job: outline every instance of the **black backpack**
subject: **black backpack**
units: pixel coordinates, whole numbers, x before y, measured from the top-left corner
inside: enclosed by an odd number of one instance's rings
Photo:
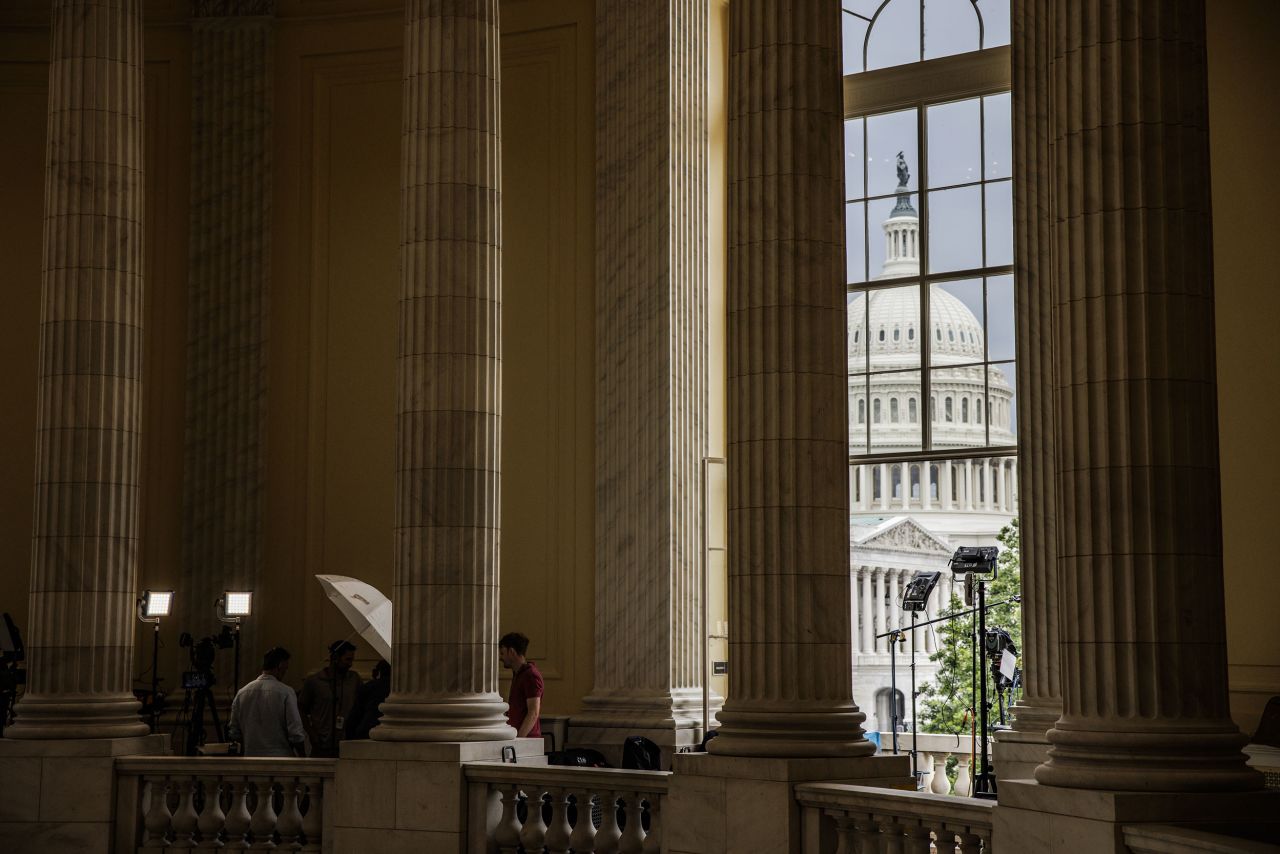
[[[623,745],[622,758],[622,768],[632,770],[661,770],[661,752],[656,743],[646,737],[638,736],[626,737]]]

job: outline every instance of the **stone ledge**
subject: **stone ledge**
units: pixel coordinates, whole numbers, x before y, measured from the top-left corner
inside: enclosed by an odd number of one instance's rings
[[[11,757],[42,757],[53,758],[115,757],[135,755],[152,756],[168,754],[169,736],[164,734],[151,734],[143,736],[116,738],[63,740],[59,739],[16,739],[0,738],[0,759]]]
[[[1219,793],[1116,792],[1045,786],[1031,780],[1007,780],[999,784],[999,806],[1008,808],[1115,823],[1184,821],[1200,819],[1226,821],[1255,820],[1259,815],[1280,815],[1280,791],[1261,790],[1254,792]]]
[[[526,738],[507,741],[465,742],[410,742],[363,740],[342,741],[340,745],[340,758],[344,760],[415,761],[464,763],[474,761],[499,761],[504,747],[515,747],[518,760],[528,760],[536,757],[541,758],[545,751],[543,738]]]
[[[814,758],[799,759],[762,757],[744,757],[698,753],[694,754],[677,754],[673,760],[673,770],[677,773],[730,779],[784,782],[857,782],[873,785],[881,784],[863,782],[875,779],[901,779],[906,785],[912,783],[909,755],[880,755],[864,757]]]

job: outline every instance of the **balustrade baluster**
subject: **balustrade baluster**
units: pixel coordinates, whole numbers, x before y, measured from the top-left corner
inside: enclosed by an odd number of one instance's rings
[[[920,752],[917,759],[918,763],[917,784],[917,789],[921,791],[932,791],[931,787],[934,776],[934,768],[932,758],[932,754],[927,752]]]
[[[517,814],[517,806],[519,799],[519,786],[511,786],[503,789],[503,807],[502,816],[494,830],[493,840],[498,846],[501,854],[518,854],[521,840],[521,828]]]
[[[543,817],[543,790],[535,784],[527,794],[527,815],[520,833],[520,842],[527,854],[541,854],[545,843],[547,827]]]
[[[624,794],[624,805],[626,824],[619,841],[619,848],[620,854],[643,854],[644,842],[645,837],[642,819],[643,810],[640,795],[636,792]]]
[[[549,791],[552,807],[551,823],[547,830],[545,837],[545,844],[548,854],[570,854],[572,829],[568,818],[569,792],[563,789],[553,789]]]
[[[621,854],[619,847],[622,833],[617,821],[617,803],[618,797],[615,792],[607,791],[600,793],[601,823],[595,838],[595,854]]]
[[[319,778],[309,778],[303,781],[307,787],[307,807],[302,819],[302,832],[305,838],[305,843],[300,849],[306,852],[321,852],[322,844],[323,791],[324,781]]]
[[[957,766],[957,775],[954,787],[954,792],[957,796],[968,797],[970,793],[971,781],[970,767],[971,761],[970,757],[966,755],[962,755],[958,757]]]
[[[256,782],[256,806],[250,821],[250,829],[253,841],[249,848],[256,850],[270,850],[275,848],[274,835],[278,818],[273,801],[274,784],[271,780],[267,779]]]
[[[909,824],[902,825],[902,845],[904,854],[931,854],[931,829],[921,823]]]
[[[167,835],[170,829],[172,814],[168,805],[169,781],[168,777],[153,777],[148,779],[149,807],[142,823],[147,834],[146,843],[140,847],[139,852],[162,850],[167,847],[168,842]]]
[[[857,835],[856,820],[846,813],[827,813],[833,818],[836,827],[837,847],[835,854],[860,854],[856,840]]]
[[[882,848],[883,854],[904,854],[904,828],[896,817],[881,819],[882,841]]]
[[[250,829],[251,817],[248,806],[249,785],[247,780],[241,780],[227,785],[231,792],[231,808],[224,823],[226,848],[245,849],[249,847],[248,833]]]
[[[588,791],[580,790],[574,792],[576,803],[576,821],[570,839],[570,846],[575,854],[590,854],[596,850],[595,842],[596,830],[592,817],[593,795]]]
[[[946,772],[946,765],[949,754],[938,754],[933,756],[933,776],[929,790],[936,794],[946,795],[950,793],[950,781]]]
[[[302,781],[295,777],[292,781],[286,779],[281,782],[283,798],[282,809],[277,822],[277,829],[279,836],[279,848],[294,850],[301,848],[300,836],[302,829],[302,818],[300,805],[303,789]]]
[[[209,850],[221,848],[223,844],[219,837],[224,825],[226,816],[221,803],[221,785],[218,777],[207,777],[202,781],[203,805],[197,825],[199,832],[200,840],[196,847]]]
[[[169,847],[179,849],[188,849],[196,847],[194,837],[197,829],[199,816],[196,811],[194,802],[196,787],[193,779],[182,779],[176,783],[179,800],[178,809],[174,812],[171,823],[173,839]]]
[[[649,830],[644,841],[643,854],[662,854],[662,828],[661,823],[662,817],[660,805],[661,796],[657,794],[651,794],[647,800],[650,823]]]
[[[857,843],[856,854],[882,854],[883,848],[883,840],[878,819],[874,815],[864,814],[856,817],[855,822],[855,836]]]
[[[954,828],[950,827],[944,822],[939,822],[935,828],[935,849],[938,854],[955,854],[957,847],[957,834]]]

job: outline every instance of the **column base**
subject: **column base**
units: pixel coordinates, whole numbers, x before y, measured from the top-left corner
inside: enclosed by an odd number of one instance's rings
[[[4,738],[18,740],[88,740],[134,738],[149,735],[149,726],[140,719],[141,704],[130,693],[106,697],[64,697],[47,698],[36,695],[25,695],[15,706],[15,723],[5,729]]]
[[[1106,731],[1073,728],[1061,720],[1047,735],[1050,746],[1047,761],[1034,770],[1036,782],[1052,787],[1141,792],[1243,792],[1261,789],[1264,784],[1263,776],[1249,767],[1242,749],[1247,740],[1233,725],[1175,732],[1110,730]]]
[[[463,769],[465,762],[500,761],[503,747],[515,746],[520,765],[545,764],[541,738],[491,742],[380,743],[373,741],[343,741],[341,745],[333,792],[325,808],[332,814],[333,854],[367,854],[371,852],[429,851],[438,854],[462,854],[466,851],[469,819],[485,820],[486,816],[469,816],[469,800]]]
[[[799,851],[801,839],[801,813],[792,791],[796,783],[834,780],[861,785],[914,790],[909,756],[876,756],[861,758],[751,758],[700,753],[675,756],[663,821],[663,850],[676,854],[735,854],[746,851],[778,852]]]
[[[862,725],[866,717],[856,705],[850,704],[824,709],[817,704],[798,711],[793,704],[776,710],[752,702],[750,709],[738,709],[728,704],[718,715],[721,724],[718,737],[708,744],[710,753],[727,756],[795,758],[864,757],[874,755],[877,746],[866,740]]]
[[[507,724],[507,704],[496,694],[465,695],[457,698],[435,698],[421,700],[394,694],[381,706],[382,714],[379,725],[370,732],[374,741],[425,742],[473,742],[510,741],[516,737],[516,730]]]
[[[701,691],[674,691],[666,694],[654,696],[620,696],[615,694],[585,698],[583,712],[571,716],[568,737],[569,746],[590,748],[600,751],[612,766],[621,767],[622,745],[627,736],[642,736],[653,740],[662,750],[662,768],[669,771],[672,755],[686,751],[700,744],[704,735]],[[709,702],[710,721],[714,728],[723,699],[712,693]]]
[[[1227,792],[1162,793],[1114,791],[1089,791],[1041,785],[1031,780],[1011,780],[999,783],[999,804],[993,815],[993,849],[1026,854],[1131,854],[1123,836],[1125,826],[1173,823],[1223,831],[1256,831],[1264,816],[1275,816],[1280,809],[1280,792],[1231,793]],[[1217,850],[1243,850],[1227,845]]]
[[[9,740],[7,728],[5,738],[0,740],[0,779],[5,789],[0,800],[0,850],[10,854],[42,854],[65,851],[105,854],[112,850],[116,816],[115,761],[118,757],[139,755],[158,756],[168,752],[168,736],[160,734],[126,738]]]
[[[1049,744],[1047,733],[1061,716],[1061,705],[1044,706],[1019,703],[1012,708],[1013,728],[995,733],[995,739],[992,748],[992,757],[998,782],[1017,779],[1033,780],[1035,769],[1046,761]]]

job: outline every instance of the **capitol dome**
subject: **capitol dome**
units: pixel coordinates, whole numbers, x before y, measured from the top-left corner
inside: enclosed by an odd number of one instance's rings
[[[931,286],[928,303],[931,377],[929,401],[921,401],[922,379],[921,285],[914,283],[872,290],[855,296],[848,304],[848,352],[850,446],[853,453],[877,453],[921,450],[923,417],[930,417],[933,449],[1013,445],[1013,387],[1003,368],[986,364],[983,325],[965,302],[942,286]],[[879,279],[919,276],[919,218],[907,191],[906,164],[900,157],[897,203],[884,223],[885,261]]]

